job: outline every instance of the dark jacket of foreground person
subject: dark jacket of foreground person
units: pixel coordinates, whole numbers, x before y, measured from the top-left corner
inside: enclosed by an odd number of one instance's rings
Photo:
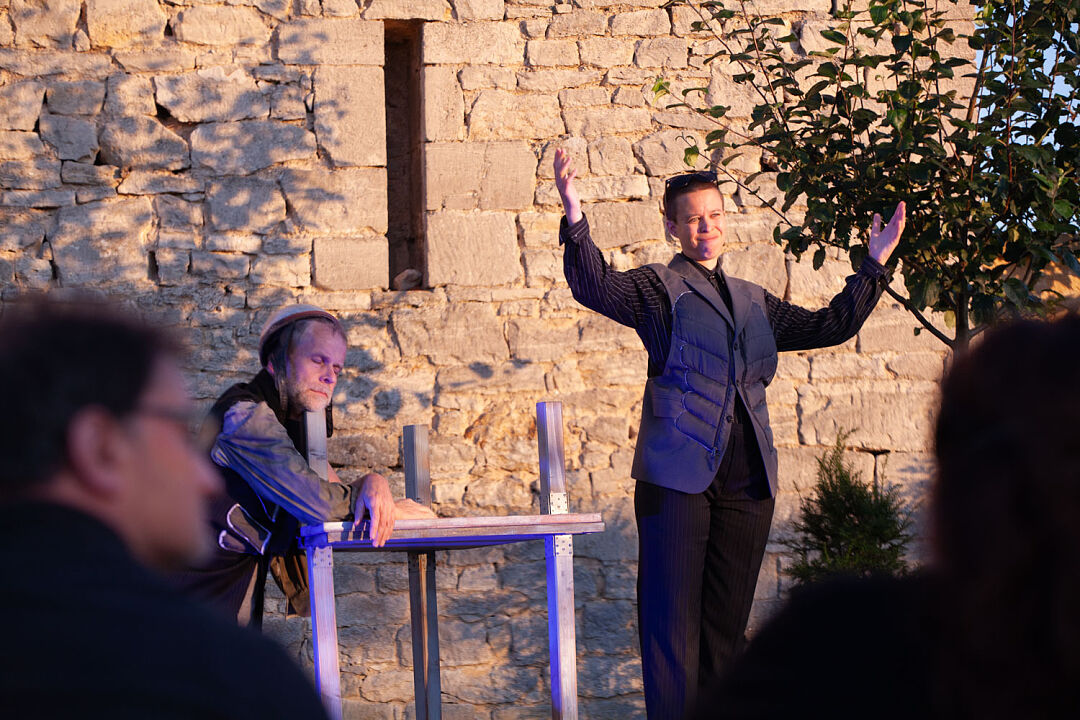
[[[292,661],[275,643],[227,621],[176,593],[164,580],[135,561],[114,531],[88,515],[58,505],[20,502],[0,506],[0,563],[5,569],[0,598],[0,617],[6,618],[4,653],[0,654],[0,715],[6,718],[212,719],[291,720],[326,717],[316,694]]]

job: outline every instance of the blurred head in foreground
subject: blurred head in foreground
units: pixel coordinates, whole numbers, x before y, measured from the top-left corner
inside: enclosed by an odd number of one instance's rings
[[[163,569],[194,561],[206,554],[211,537],[206,524],[205,501],[220,488],[220,480],[191,433],[195,411],[178,364],[179,346],[171,337],[101,302],[61,302],[40,298],[7,306],[0,320],[0,375],[6,384],[0,420],[0,502],[43,501],[69,506],[101,520],[118,534],[136,558],[146,565]]]
[[[961,708],[988,713],[983,717],[1039,716],[1048,701],[1072,696],[1080,670],[1080,316],[1071,315],[1054,322],[1022,321],[991,330],[979,344],[955,360],[944,382],[935,439],[938,473],[933,510],[934,536],[949,620],[942,639]]]

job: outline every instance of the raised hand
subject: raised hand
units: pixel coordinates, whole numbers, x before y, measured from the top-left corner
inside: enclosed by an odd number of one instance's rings
[[[881,216],[875,212],[872,221],[868,249],[871,258],[884,265],[897,246],[906,224],[906,203],[902,200],[897,206],[888,224],[882,229],[881,225],[882,221]]]
[[[577,176],[577,171],[567,151],[560,148],[555,151],[554,168],[556,186],[561,198],[568,223],[573,224],[581,220],[582,216],[580,197],[574,184],[574,180]]]

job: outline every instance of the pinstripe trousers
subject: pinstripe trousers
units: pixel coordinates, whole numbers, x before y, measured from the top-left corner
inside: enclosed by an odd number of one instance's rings
[[[711,485],[702,493],[688,494],[638,480],[635,492],[635,512],[639,535],[638,616],[646,706],[649,720],[680,720],[694,708],[698,690],[719,676],[742,649],[746,627],[773,514],[774,500],[769,494],[759,453],[747,454],[742,443],[734,442],[730,446]]]

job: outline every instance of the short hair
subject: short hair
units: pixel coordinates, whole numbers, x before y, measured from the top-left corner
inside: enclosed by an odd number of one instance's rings
[[[933,519],[934,541],[947,589],[943,596],[951,611],[943,682],[976,717],[1041,716],[1072,687],[1080,667],[1080,623],[1076,620],[1080,599],[1080,565],[1075,558],[1080,542],[1080,367],[1080,316],[1068,315],[1054,322],[1020,321],[991,330],[969,351],[957,356],[944,381],[934,441],[939,473],[934,488]]]
[[[170,335],[124,313],[112,302],[59,301],[41,297],[9,304],[0,318],[0,377],[4,385],[0,419],[0,497],[13,498],[47,481],[67,463],[67,436],[70,423],[81,409],[97,405],[118,418],[127,417],[136,407],[147,386],[159,358],[180,355],[180,344]]]
[[[675,202],[678,198],[696,191],[709,188],[719,191],[717,183],[718,179],[716,173],[707,171],[701,171],[672,176],[665,181],[665,187],[663,199],[663,208],[665,217],[672,222],[676,222],[675,209]],[[723,204],[723,196],[721,192],[721,200]]]

